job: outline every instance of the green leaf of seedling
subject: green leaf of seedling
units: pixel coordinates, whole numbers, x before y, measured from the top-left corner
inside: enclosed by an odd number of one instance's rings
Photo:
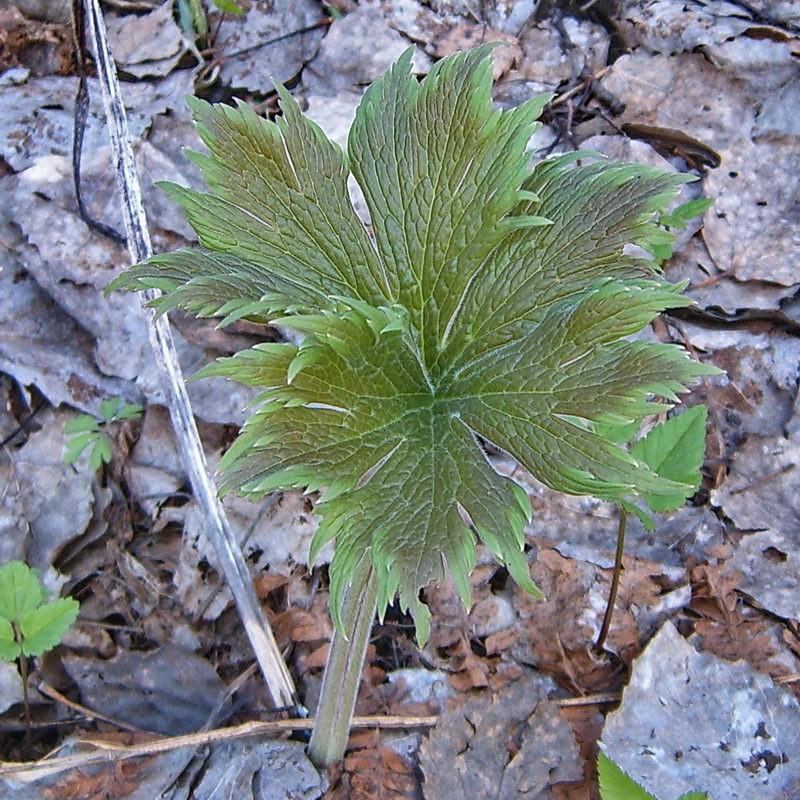
[[[15,640],[13,628],[10,622],[0,617],[0,660],[11,662],[16,660],[22,653],[22,649],[20,643]]]
[[[39,606],[43,597],[42,587],[39,578],[33,570],[21,561],[11,561],[0,568],[0,617],[11,623],[16,623],[20,621],[23,615]]]
[[[678,800],[709,800],[709,797],[707,793],[702,791],[691,791],[682,795]]]
[[[123,401],[121,397],[115,397],[113,398],[108,398],[102,401],[99,406],[99,411],[100,415],[104,421],[109,422],[113,421],[118,411],[122,405]]]
[[[625,423],[614,424],[598,422],[594,424],[594,429],[597,434],[612,442],[619,444],[626,444],[636,435],[641,426],[641,420],[635,420]]]
[[[90,467],[94,470],[99,469],[103,463],[110,463],[112,456],[111,442],[106,434],[100,434],[96,439],[90,455],[89,461]]]
[[[87,414],[82,414],[78,416],[70,419],[65,424],[64,429],[64,433],[68,435],[72,434],[99,431],[99,424],[97,419]]]
[[[198,37],[205,36],[207,32],[207,20],[205,10],[202,4],[202,0],[178,0],[178,19],[179,25],[184,34],[191,37]]]
[[[650,532],[654,531],[656,526],[655,521],[639,504],[624,499],[619,501],[620,507],[629,514],[636,516],[640,521],[645,529]]]
[[[706,198],[699,198],[687,202],[678,206],[670,212],[660,216],[659,220],[661,224],[672,228],[676,228],[680,229],[685,228],[687,221],[703,214],[713,205],[713,200]]]
[[[672,256],[673,252],[672,243],[667,244],[656,244],[649,248],[649,250],[655,258],[657,262],[662,263],[668,261]]]
[[[237,4],[234,0],[212,0],[213,4],[220,10],[226,13],[241,15],[245,13],[244,9]]]
[[[602,800],[658,800],[631,778],[614,762],[601,752],[598,757],[598,775]]]
[[[685,489],[656,497],[645,493],[645,498],[653,511],[664,512],[677,510],[699,487],[701,477],[700,472],[704,458],[707,409],[702,405],[697,405],[655,427],[644,437],[635,443],[631,451],[632,455],[643,462],[661,477],[686,485]]]
[[[105,438],[105,434],[100,431],[88,431],[88,432],[77,434],[68,441],[65,448],[63,459],[66,464],[74,464],[79,459],[81,455],[89,446],[94,444],[99,439]]]
[[[140,405],[132,403],[127,403],[117,411],[114,417],[114,421],[117,421],[133,419],[140,417],[144,409]]]
[[[23,637],[22,648],[24,654],[30,656],[37,656],[51,649],[58,644],[77,618],[79,611],[79,603],[71,598],[62,598],[28,611],[23,615],[20,624],[20,629]]]

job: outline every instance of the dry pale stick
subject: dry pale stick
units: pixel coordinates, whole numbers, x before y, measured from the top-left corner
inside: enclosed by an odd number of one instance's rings
[[[210,476],[179,364],[167,316],[163,314],[149,326],[152,349],[162,375],[170,413],[185,467],[195,496],[204,513],[207,535],[212,543],[273,700],[277,707],[300,707],[293,682],[270,628],[265,620],[254,591],[244,558],[218,498],[216,488]],[[109,49],[104,22],[98,0],[84,0],[89,31],[94,44],[97,70],[101,85],[118,183],[123,199],[123,213],[129,253],[134,264],[153,254],[128,132],[127,120],[112,56]],[[159,293],[149,290],[140,293],[145,303],[155,299]]]

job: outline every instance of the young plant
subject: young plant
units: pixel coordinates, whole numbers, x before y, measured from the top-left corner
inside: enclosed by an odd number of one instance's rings
[[[656,512],[669,512],[679,509],[700,485],[702,464],[704,459],[707,410],[704,405],[697,405],[653,428],[630,448],[631,454],[660,476],[682,484],[684,488],[672,494],[645,496],[649,508]],[[642,509],[629,500],[621,500],[615,564],[607,607],[595,647],[596,651],[602,651],[610,626],[620,580],[628,512],[634,512],[649,531],[655,527],[652,518]],[[608,427],[604,430],[605,435],[621,444],[627,442],[638,430],[639,424],[637,420],[631,425]]]
[[[337,546],[330,570],[330,605],[336,628],[309,752],[317,763],[329,764],[343,755],[371,623],[395,598],[414,615],[420,642],[428,637],[429,613],[419,592],[449,572],[465,603],[470,603],[469,579],[479,538],[524,589],[538,596],[522,546],[532,506],[523,488],[491,468],[482,439],[511,454],[536,477],[556,490],[618,501],[658,498],[691,491],[690,485],[660,475],[598,431],[597,426],[633,423],[667,408],[694,378],[711,372],[675,346],[627,340],[663,310],[691,303],[659,275],[658,262],[627,252],[631,243],[650,250],[672,240],[657,218],[689,178],[645,166],[616,164],[587,153],[572,153],[531,166],[526,148],[547,95],[505,112],[492,108],[490,45],[440,60],[421,83],[411,73],[411,50],[367,90],[356,114],[345,155],[300,109],[287,90],[277,87],[284,114],[273,123],[259,117],[243,103],[234,108],[190,99],[198,130],[210,153],[188,153],[207,178],[209,193],[165,183],[164,189],[184,208],[202,246],[153,257],[117,278],[108,289],[162,289],[158,311],[181,307],[199,315],[272,321],[304,333],[302,344],[263,343],[202,371],[262,389],[257,407],[223,461],[224,489],[255,499],[275,489],[298,487],[323,492],[317,510],[322,519],[310,557],[333,538]],[[371,216],[371,235],[355,214],[347,188],[351,173],[363,191]]]
[[[11,561],[0,568],[0,659],[7,662],[19,661],[22,682],[26,725],[26,745],[29,750],[31,721],[28,688],[27,657],[41,655],[58,645],[78,616],[79,603],[71,598],[63,598],[44,603],[44,588],[35,572],[21,561]]]
[[[206,6],[202,0],[176,0],[176,5],[180,26],[185,34],[205,38],[208,33],[208,24]],[[219,11],[242,16],[245,12],[236,0],[210,0],[211,4]]]
[[[598,757],[598,773],[602,800],[658,800],[631,778],[614,762],[601,752]],[[681,795],[677,800],[708,800],[707,793],[700,791],[690,791]]]
[[[107,399],[101,402],[99,407],[100,419],[87,414],[82,414],[67,421],[64,427],[65,435],[69,437],[64,452],[63,459],[66,464],[74,464],[87,448],[91,448],[89,455],[89,463],[92,469],[97,470],[104,463],[110,463],[112,455],[111,438],[107,431],[109,425],[117,421],[140,418],[143,408],[136,404],[124,403],[121,397]]]

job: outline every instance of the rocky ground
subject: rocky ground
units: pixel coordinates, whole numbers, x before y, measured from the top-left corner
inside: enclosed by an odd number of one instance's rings
[[[374,631],[357,710],[360,715],[438,716],[437,724],[400,730],[363,729],[353,733],[344,765],[321,776],[305,758],[301,735],[195,743],[162,752],[152,745],[163,737],[275,717],[179,459],[137,297],[102,291],[128,261],[126,248],[94,223],[122,230],[99,87],[93,77],[80,162],[81,211],[76,200],[73,149],[78,78],[68,3],[1,0],[0,25],[0,563],[19,558],[38,569],[47,587],[81,601],[80,619],[60,647],[32,663],[33,750],[25,754],[20,678],[16,665],[0,663],[0,758],[97,753],[99,748],[144,747],[138,759],[75,761],[70,769],[0,779],[0,795],[24,798],[490,798],[598,798],[594,765],[599,746],[662,800],[705,788],[715,800],[800,798],[800,407],[797,400],[800,354],[800,8],[791,0],[420,1],[252,0],[242,18],[210,8],[203,33],[186,0],[108,0],[104,5],[112,49],[119,68],[154,247],[166,251],[192,240],[191,229],[153,182],[165,179],[198,186],[198,175],[180,149],[200,146],[182,98],[193,92],[219,102],[241,97],[267,115],[277,111],[272,79],[282,80],[329,136],[343,144],[362,90],[412,44],[419,75],[448,53],[497,39],[495,100],[508,108],[544,91],[555,93],[531,148],[536,157],[579,148],[696,175],[684,198],[706,196],[715,204],[681,233],[666,275],[686,283],[696,306],[661,318],[651,333],[726,371],[698,385],[685,402],[709,405],[709,427],[702,489],[686,508],[661,520],[653,534],[631,522],[622,584],[606,654],[593,651],[609,590],[617,523],[615,507],[592,499],[558,497],[517,469],[536,510],[528,532],[532,573],[548,600],[534,602],[486,557],[472,575],[474,606],[466,613],[451,586],[431,587],[425,595],[434,617],[431,640],[419,651],[409,619],[393,610]],[[306,563],[315,525],[313,498],[285,492],[258,506],[231,497],[224,502],[248,562],[257,593],[307,706],[313,707],[330,637],[326,565]],[[96,470],[86,454],[74,464],[64,463],[65,424],[111,396],[144,406],[143,417],[111,425],[113,459]],[[212,378],[189,389],[209,461],[214,465],[240,426],[251,392]],[[281,333],[244,322],[221,329],[176,313],[171,316],[184,371]],[[498,456],[494,464],[508,475],[515,466]]]

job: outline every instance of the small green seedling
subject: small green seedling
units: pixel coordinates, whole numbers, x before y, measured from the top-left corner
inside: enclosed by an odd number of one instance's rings
[[[708,198],[698,198],[679,205],[668,212],[662,212],[659,216],[659,223],[672,231],[685,229],[688,221],[705,213],[713,205],[713,200]],[[652,250],[653,255],[661,261],[665,261],[671,258],[673,253],[672,246],[672,241],[665,241],[656,245]]]
[[[11,561],[0,568],[0,659],[7,662],[19,661],[22,682],[26,725],[26,749],[30,749],[30,708],[28,692],[28,676],[27,657],[41,655],[59,644],[78,616],[79,603],[71,598],[61,598],[46,603],[44,589],[36,573],[21,561]]]
[[[85,450],[91,447],[89,462],[92,469],[97,470],[104,463],[110,463],[112,455],[111,439],[107,431],[108,425],[124,420],[136,419],[141,416],[143,409],[139,404],[124,403],[121,397],[107,399],[101,402],[99,407],[100,419],[84,413],[66,422],[64,429],[65,435],[70,437],[65,447],[63,459],[66,464],[74,464]]]
[[[51,649],[59,643],[77,617],[79,608],[78,602],[71,598],[62,598],[44,603],[44,589],[35,572],[21,561],[12,561],[0,568],[0,659],[10,662],[25,656],[38,656]]]
[[[601,753],[598,758],[598,773],[602,800],[659,800],[650,793],[626,774],[616,763]],[[677,800],[709,800],[707,793],[700,791],[690,791],[680,796]]]
[[[330,568],[331,610],[336,626],[309,752],[318,765],[342,758],[373,614],[383,615],[395,598],[414,616],[420,643],[427,638],[430,616],[420,590],[449,573],[467,605],[478,540],[506,567],[519,586],[539,597],[523,546],[532,503],[522,486],[493,469],[482,443],[489,442],[512,457],[554,490],[655,509],[694,492],[698,478],[669,477],[672,461],[639,456],[605,434],[609,426],[639,431],[645,419],[668,409],[697,377],[716,373],[673,345],[630,339],[664,310],[691,305],[681,286],[664,281],[656,252],[675,238],[659,217],[673,206],[682,184],[694,179],[639,164],[618,164],[593,153],[575,152],[532,164],[526,147],[550,96],[534,97],[513,110],[500,111],[492,104],[490,45],[440,60],[421,82],[413,75],[411,49],[366,91],[356,113],[345,153],[303,114],[287,89],[277,86],[283,113],[275,123],[261,118],[248,105],[214,106],[193,98],[189,104],[208,153],[188,153],[207,178],[208,193],[167,183],[166,192],[184,209],[201,246],[155,256],[119,277],[108,289],[162,290],[154,305],[161,314],[177,306],[200,316],[279,323],[305,335],[301,344],[265,342],[211,366],[201,374],[227,377],[260,390],[258,405],[222,462],[224,488],[255,500],[274,490],[295,487],[321,491],[319,526],[310,559],[331,539],[337,547]],[[372,226],[365,228],[349,200],[350,176],[363,190]]]
[[[205,37],[208,32],[208,25],[206,7],[202,0],[176,0],[179,23],[183,31],[188,35],[193,34],[199,37]],[[238,15],[244,15],[244,9],[234,0],[211,0],[212,4],[221,12]]]
[[[644,492],[640,495],[651,511],[664,513],[678,510],[697,490],[701,481],[701,468],[704,460],[707,411],[704,405],[697,405],[653,428],[630,447],[629,452],[655,474],[680,486],[674,493],[651,494]],[[619,501],[620,515],[615,566],[607,607],[595,647],[598,652],[602,651],[610,626],[621,574],[627,518],[628,513],[635,513],[648,531],[655,528],[655,521],[641,506],[623,497]],[[624,424],[603,426],[603,435],[618,444],[627,444],[639,430],[639,421]]]

